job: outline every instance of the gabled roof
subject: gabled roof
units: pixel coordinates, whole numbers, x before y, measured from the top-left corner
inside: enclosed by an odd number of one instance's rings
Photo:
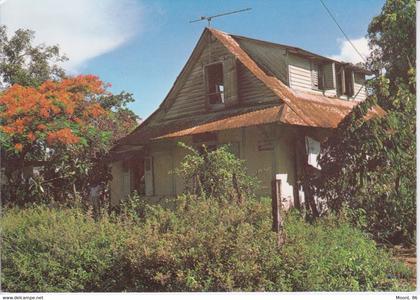
[[[218,30],[206,27],[197,45],[187,63],[176,80],[168,95],[156,111],[144,122],[129,135],[119,141],[118,145],[134,145],[145,144],[152,140],[157,140],[161,139],[235,128],[272,123],[282,123],[292,125],[326,128],[336,128],[344,118],[358,103],[353,101],[346,101],[317,94],[292,90],[278,78],[265,72],[240,45],[237,40],[244,37],[233,36]],[[279,98],[278,104],[274,104],[269,107],[265,106],[239,108],[235,110],[227,110],[223,112],[213,113],[188,119],[182,119],[155,125],[149,125],[150,121],[171,101],[169,95],[173,94],[179,85],[188,69],[194,62],[194,58],[197,54],[197,48],[203,44],[203,36],[207,33],[211,34],[259,80]],[[386,113],[377,105],[369,112],[368,117],[376,115],[381,116]]]

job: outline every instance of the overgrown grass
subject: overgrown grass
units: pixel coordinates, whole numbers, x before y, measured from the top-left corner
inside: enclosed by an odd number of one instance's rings
[[[105,215],[100,221],[96,221],[88,214],[78,209],[70,208],[53,209],[45,206],[36,206],[25,209],[14,208],[6,210],[1,220],[1,231],[2,241],[1,245],[2,289],[6,291],[15,292],[41,291],[46,292],[81,291],[97,291],[107,288],[104,280],[112,279],[112,274],[108,273],[110,266],[118,263],[114,253],[123,246],[129,232],[117,222],[111,222]]]
[[[271,230],[271,206],[268,200],[250,200],[240,205],[224,201],[182,196],[168,205],[171,209],[141,204],[141,218],[134,218],[130,207],[138,209],[139,205],[131,205],[118,216],[104,215],[98,220],[77,209],[53,209],[43,206],[21,209],[8,209],[1,220],[2,236],[2,286],[5,291],[222,291],[324,291],[407,290],[412,288],[402,282],[410,277],[410,271],[400,263],[394,261],[386,251],[377,248],[375,243],[362,232],[336,217],[330,216],[312,224],[306,223],[297,212],[290,213],[285,221],[286,242],[282,249],[277,248],[275,235]]]

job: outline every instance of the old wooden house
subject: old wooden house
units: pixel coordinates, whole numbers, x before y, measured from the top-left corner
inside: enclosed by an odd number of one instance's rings
[[[178,140],[194,146],[205,144],[210,147],[228,143],[238,157],[246,161],[247,170],[252,175],[257,175],[261,182],[260,195],[270,195],[273,180],[279,184],[283,203],[287,206],[292,206],[305,199],[300,179],[307,170],[318,168],[316,160],[320,142],[350,112],[353,107],[366,98],[365,77],[368,72],[352,64],[337,61],[294,47],[228,34],[215,29],[205,28],[189,59],[166,97],[154,113],[113,148],[111,196],[114,204],[135,189],[149,198],[171,197],[183,192],[185,182],[171,171],[175,169],[186,154],[185,150],[177,145]],[[380,114],[380,108],[375,108],[369,114]]]

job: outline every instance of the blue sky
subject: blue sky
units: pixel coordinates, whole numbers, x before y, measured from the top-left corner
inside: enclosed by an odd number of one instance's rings
[[[60,44],[64,52],[68,54],[70,61],[65,67],[72,73],[86,73],[99,75],[104,81],[112,83],[111,91],[116,92],[123,90],[133,93],[136,100],[130,107],[143,119],[151,114],[163,100],[192,51],[207,22],[201,22],[190,24],[189,20],[195,19],[202,15],[211,15],[227,11],[251,7],[251,11],[215,19],[211,26],[226,32],[296,46],[323,55],[356,62],[358,58],[318,0],[257,0],[198,1],[186,0],[170,1],[158,0],[154,1],[130,0],[76,0],[72,1],[56,0],[33,1],[27,0],[8,0],[0,8],[0,20],[12,30],[23,27],[33,28],[37,33],[37,43]],[[370,19],[379,13],[385,0],[324,0],[343,28],[362,53],[368,54],[365,37]]]

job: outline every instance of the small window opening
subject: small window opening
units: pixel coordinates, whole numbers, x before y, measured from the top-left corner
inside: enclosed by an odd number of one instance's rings
[[[132,175],[133,173],[132,180],[132,185],[139,195],[145,195],[145,168],[146,168],[145,164],[145,160],[142,160],[142,159],[137,161],[133,162],[132,167]]]
[[[366,84],[365,83],[365,78],[364,74],[357,72],[354,73],[354,78],[355,84],[362,85]]]
[[[352,73],[353,73],[351,69],[347,69],[349,70],[345,70],[345,79],[346,91],[346,95],[350,97],[354,95],[353,75]]]
[[[207,82],[207,86],[208,90],[207,89],[208,100],[210,105],[215,105],[224,104],[224,93],[223,70],[223,66],[221,62],[217,64],[213,64],[206,67]]]
[[[312,89],[318,90],[322,89],[323,84],[322,83],[323,79],[323,75],[322,70],[320,65],[316,63],[312,63],[311,68],[311,73]]]
[[[337,90],[339,95],[345,95],[349,97],[353,96],[354,94],[354,90],[353,73],[351,69],[341,69],[337,74]]]

